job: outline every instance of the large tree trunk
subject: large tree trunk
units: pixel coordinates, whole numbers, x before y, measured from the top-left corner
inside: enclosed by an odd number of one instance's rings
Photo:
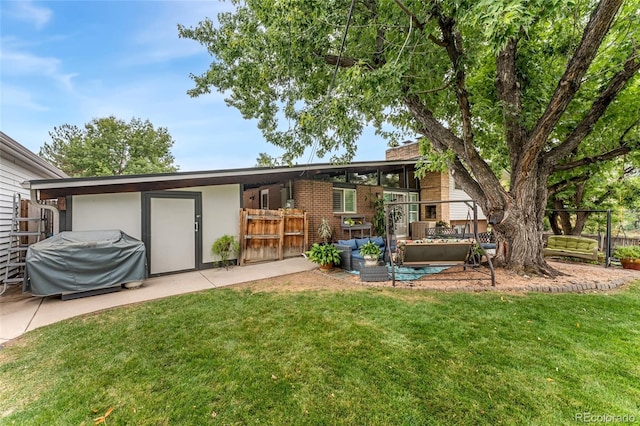
[[[546,174],[539,172],[533,173],[526,177],[519,180],[517,185],[509,194],[507,201],[504,205],[501,221],[492,226],[498,237],[498,246],[494,260],[495,265],[499,267],[505,267],[517,273],[522,274],[544,275],[554,277],[560,273],[546,263],[543,253],[543,220],[545,212],[547,194],[546,189]],[[485,207],[490,211],[495,211],[499,206],[489,206]]]

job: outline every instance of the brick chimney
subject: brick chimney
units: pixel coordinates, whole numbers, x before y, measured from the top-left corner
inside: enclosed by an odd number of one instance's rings
[[[406,141],[400,146],[392,148],[386,150],[385,156],[387,161],[400,160],[406,160],[419,159],[421,156],[419,150],[419,142],[414,142]]]

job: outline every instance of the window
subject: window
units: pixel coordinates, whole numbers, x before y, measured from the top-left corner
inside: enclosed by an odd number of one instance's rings
[[[333,209],[334,213],[356,213],[356,189],[337,188],[333,188]]]
[[[313,178],[315,180],[330,182],[346,183],[347,181],[346,175],[344,171],[336,171],[332,172],[328,172],[315,175]]]
[[[395,234],[400,237],[408,235],[409,223],[417,221],[419,216],[419,204],[402,204],[396,207],[396,209],[400,214],[399,220],[396,224]],[[385,202],[400,202],[404,203],[408,202],[412,203],[415,202],[417,203],[419,198],[419,194],[414,192],[406,192],[384,191],[383,195]]]
[[[268,210],[269,208],[269,191],[270,190],[266,189],[260,191],[260,208],[263,209]]]
[[[419,205],[417,204],[410,204],[409,207],[409,223],[411,223],[419,220]],[[412,202],[418,202],[418,197],[419,197],[417,193],[409,193],[409,201]]]
[[[381,174],[380,178],[381,186],[388,188],[402,188],[401,184],[400,173],[384,173],[386,174]]]
[[[348,173],[348,181],[351,183],[374,186],[378,184],[378,176],[377,172],[372,172],[368,173]]]
[[[454,182],[454,189],[458,190],[462,190],[462,188],[458,181],[454,178],[452,178]]]
[[[436,205],[427,205],[426,208],[426,218],[429,219],[436,219],[437,215],[437,209]]]

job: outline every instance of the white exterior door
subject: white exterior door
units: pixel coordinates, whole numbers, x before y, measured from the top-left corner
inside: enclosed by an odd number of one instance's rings
[[[146,212],[145,217],[145,242],[148,252],[150,275],[199,269],[201,244],[199,232],[201,225],[201,202],[198,194],[183,192],[145,193]]]
[[[407,205],[398,205],[393,208],[397,211],[397,221],[395,221],[395,235],[400,238],[408,236],[408,227],[407,223],[408,217],[408,212]],[[385,201],[394,202],[407,202],[407,194],[402,192],[384,191],[384,197]]]

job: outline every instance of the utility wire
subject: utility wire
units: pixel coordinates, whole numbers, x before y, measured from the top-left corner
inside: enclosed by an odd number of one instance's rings
[[[355,5],[356,0],[352,0],[349,11],[347,21],[343,35],[340,48],[339,53],[331,80],[329,85],[327,89],[327,92],[324,103],[322,116],[324,119],[327,108],[327,101],[329,98],[333,89],[340,64],[344,50],[345,44]],[[316,151],[317,151],[318,140],[317,138],[313,145],[307,164],[309,167]]]

